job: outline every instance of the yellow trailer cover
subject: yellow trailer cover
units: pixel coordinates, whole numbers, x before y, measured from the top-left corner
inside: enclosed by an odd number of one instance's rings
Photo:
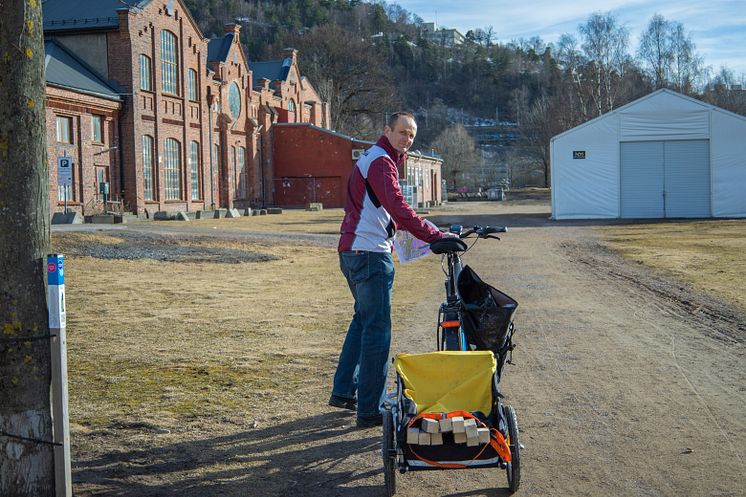
[[[496,362],[492,351],[443,351],[421,354],[398,354],[394,362],[396,369],[404,384],[404,395],[416,403],[418,414],[433,412],[448,412],[460,410],[472,412],[479,411],[486,415],[490,412],[492,404],[492,392],[493,376],[496,370]]]

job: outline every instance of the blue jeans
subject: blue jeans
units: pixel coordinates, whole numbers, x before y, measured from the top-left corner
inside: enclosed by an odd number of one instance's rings
[[[340,252],[340,268],[345,276],[355,301],[354,312],[342,349],[334,379],[333,394],[348,399],[357,398],[357,409],[358,417],[371,417],[380,413],[385,393],[391,336],[391,299],[394,276],[394,265],[391,253],[385,253],[361,251]]]

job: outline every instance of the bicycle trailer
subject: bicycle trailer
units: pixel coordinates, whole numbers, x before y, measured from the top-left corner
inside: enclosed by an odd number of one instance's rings
[[[389,496],[395,493],[395,471],[442,470],[473,468],[499,468],[507,470],[509,484],[516,475],[513,468],[517,468],[518,435],[515,411],[502,403],[496,372],[498,367],[492,351],[441,351],[422,354],[398,354],[394,361],[397,377],[397,389],[391,405],[384,414],[383,456],[386,486]]]

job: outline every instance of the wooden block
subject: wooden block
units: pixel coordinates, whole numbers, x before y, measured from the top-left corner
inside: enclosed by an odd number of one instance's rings
[[[439,433],[431,433],[430,436],[431,439],[430,442],[431,445],[442,445],[443,443],[443,438],[442,433],[437,432]]]
[[[451,432],[452,430],[452,419],[448,418],[442,418],[439,420],[439,424],[440,432],[444,433]]]
[[[466,434],[465,432],[454,432],[454,442],[457,443],[466,443],[467,439]]]
[[[468,438],[478,438],[478,434],[476,420],[470,418],[464,421],[464,428]]]
[[[421,445],[431,445],[431,434],[428,433],[423,431],[419,432],[418,444]]]
[[[466,445],[469,447],[479,446],[480,445],[478,437],[468,437],[467,435]]]
[[[452,418],[452,429],[454,433],[465,433],[464,418],[460,416]]]
[[[433,419],[423,418],[421,426],[422,430],[428,433],[438,433],[439,429],[439,425],[438,421]]]
[[[484,427],[480,427],[476,430],[478,431],[478,435],[479,443],[481,444],[485,444],[489,443],[490,439],[490,432],[489,428]]]
[[[419,430],[420,429],[411,427],[407,429],[407,438],[406,440],[408,444],[418,444],[419,442]]]

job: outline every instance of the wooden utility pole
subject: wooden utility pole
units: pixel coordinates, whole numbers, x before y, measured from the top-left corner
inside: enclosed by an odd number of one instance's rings
[[[50,343],[45,281],[46,273],[46,255],[50,250],[49,174],[46,153],[44,53],[41,0],[0,0],[0,63],[0,216],[0,495],[4,497],[46,497],[55,495],[52,431],[50,408]]]

